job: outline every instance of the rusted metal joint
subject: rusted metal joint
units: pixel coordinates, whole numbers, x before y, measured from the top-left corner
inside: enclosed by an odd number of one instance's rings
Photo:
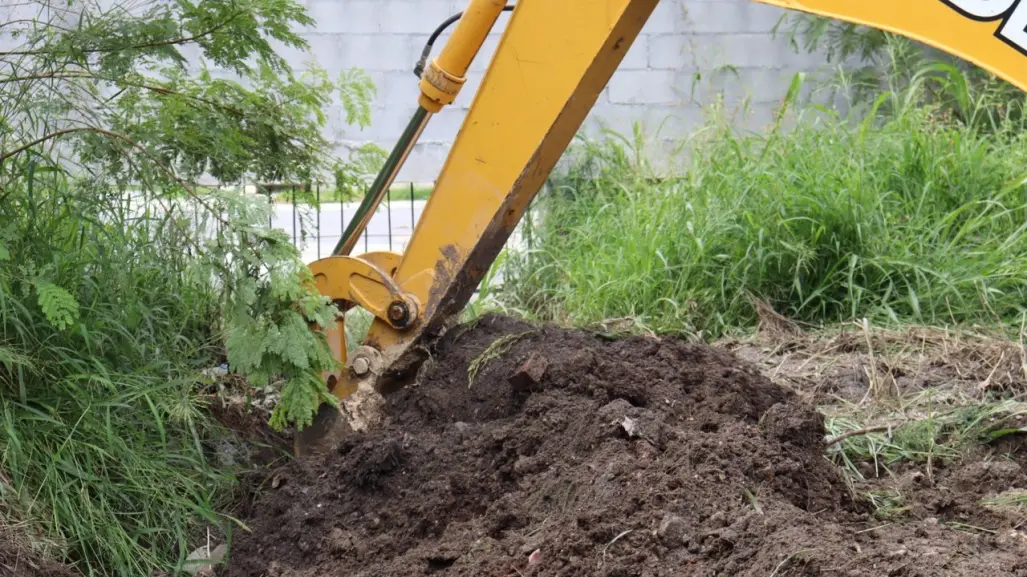
[[[418,315],[418,308],[416,300],[407,294],[403,294],[401,299],[397,299],[390,304],[387,310],[387,315],[390,322],[395,328],[406,328],[411,325]]]
[[[370,373],[379,374],[381,373],[384,361],[380,351],[370,346],[365,345],[357,348],[354,352],[353,357],[350,363],[350,368],[356,377],[365,377]]]

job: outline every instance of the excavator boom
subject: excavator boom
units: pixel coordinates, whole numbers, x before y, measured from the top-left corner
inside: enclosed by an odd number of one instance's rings
[[[443,49],[422,71],[418,109],[333,254],[310,265],[320,291],[347,308],[359,305],[376,316],[363,343],[347,356],[343,324],[323,328],[341,365],[338,372],[325,376],[342,409],[325,405],[312,426],[296,435],[298,454],[326,449],[344,433],[365,424],[367,402],[406,384],[424,357],[422,343],[442,331],[448,321],[464,307],[652,13],[659,0],[520,0],[510,7],[502,0],[471,0]],[[755,0],[764,3],[862,24],[908,36],[977,64],[1021,88],[1027,88],[1027,3],[1011,0]],[[454,101],[481,46],[504,10],[513,12],[405,252],[350,256],[356,239],[432,115]]]

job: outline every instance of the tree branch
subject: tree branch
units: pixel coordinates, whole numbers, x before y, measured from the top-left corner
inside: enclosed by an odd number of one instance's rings
[[[60,137],[68,134],[82,132],[91,132],[104,135],[123,142],[137,150],[152,161],[159,169],[184,188],[191,198],[199,204],[224,225],[230,227],[231,223],[226,220],[198,195],[193,185],[178,177],[172,169],[166,165],[143,146],[125,135],[97,127],[85,126],[64,129],[47,134],[12,151],[0,154],[0,164],[9,158],[22,152],[34,146]]]
[[[184,93],[163,87],[127,81],[122,79],[115,79],[89,73],[74,73],[55,72],[0,78],[0,85],[8,83],[53,79],[57,80],[66,79],[92,79],[130,87],[138,88],[164,95],[176,96],[197,101],[236,115],[243,115],[242,111],[236,108],[213,101],[203,97]]]
[[[126,46],[119,46],[84,49],[83,53],[90,54],[128,50],[138,50],[179,45],[197,41],[216,32],[229,24],[240,16],[246,13],[246,11],[238,11],[216,25],[207,30],[192,36],[166,40],[150,42]],[[54,51],[42,50],[23,50],[15,51],[0,52],[0,57],[13,56],[36,56],[55,53]]]
[[[6,153],[0,154],[0,163],[2,163],[11,157],[21,153],[32,147],[67,134],[89,131],[104,132],[108,132],[100,129],[81,127],[75,127],[61,130],[47,134],[37,139]],[[116,133],[109,133],[113,135]]]

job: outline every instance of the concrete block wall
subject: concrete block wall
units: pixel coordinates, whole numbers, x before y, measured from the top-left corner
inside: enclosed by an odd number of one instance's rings
[[[748,96],[748,109],[735,122],[754,129],[769,123],[795,72],[822,70],[826,61],[820,56],[796,52],[784,38],[774,38],[771,31],[784,11],[750,0],[662,0],[585,122],[584,131],[594,134],[601,126],[627,135],[636,121],[656,140],[652,153],[657,157],[690,132],[703,121],[703,106],[723,95],[726,107],[737,106]],[[312,57],[332,75],[354,66],[368,72],[378,88],[378,95],[373,104],[372,125],[364,130],[346,124],[342,109],[337,103],[328,112],[327,134],[342,155],[351,147],[370,141],[390,150],[416,106],[418,80],[411,71],[430,33],[446,18],[466,8],[466,0],[302,0],[317,24],[301,32],[310,45],[310,55],[282,47],[281,53],[297,67]],[[398,178],[402,181],[434,181],[457,133],[510,14],[504,13],[471,69],[468,82],[455,103],[434,117]],[[448,37],[448,31],[436,42],[436,54]]]
[[[584,124],[586,133],[594,133],[601,127],[627,134],[637,121],[657,144],[653,154],[661,155],[659,142],[672,144],[703,122],[703,106],[720,95],[726,107],[738,106],[747,96],[749,109],[735,121],[755,129],[768,123],[797,71],[813,72],[824,69],[825,61],[821,56],[797,53],[783,37],[775,38],[771,31],[784,11],[748,0],[662,0]],[[418,80],[411,71],[428,36],[438,24],[467,5],[461,0],[307,0],[307,7],[318,25],[305,33],[317,62],[331,72],[358,66],[369,73],[380,91],[374,105],[372,127],[362,130],[345,125],[341,110],[331,110],[330,136],[341,148],[372,141],[388,149],[394,144],[415,106]],[[467,85],[455,103],[433,119],[398,178],[402,180],[433,181],[461,124],[508,15],[504,14],[473,67]],[[445,33],[436,45],[437,51],[445,40]]]

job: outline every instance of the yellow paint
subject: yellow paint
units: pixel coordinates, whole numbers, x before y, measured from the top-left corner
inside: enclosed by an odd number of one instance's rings
[[[396,281],[424,305],[422,324],[406,334],[392,330],[385,322],[375,321],[366,342],[387,352],[387,362],[420,336],[422,328],[460,310],[556,163],[656,5],[658,0],[519,0],[479,89],[396,273]],[[461,49],[450,42],[438,59],[439,63],[451,62],[445,51]],[[475,249],[480,256],[468,261]]]
[[[444,48],[436,59],[432,60],[426,68],[419,85],[422,92],[419,102],[420,106],[432,113],[436,113],[444,106],[453,102],[466,80],[466,72],[505,6],[505,0],[472,0],[460,19]]]
[[[343,301],[360,306],[380,319],[387,320],[387,308],[392,301],[401,298],[402,291],[392,279],[392,275],[397,268],[401,258],[397,253],[383,251],[364,254],[360,257],[340,256],[330,256],[309,264],[318,292],[334,301]]]
[[[1023,31],[1027,23],[1027,2],[1005,0],[753,0],[767,4],[813,13],[896,33],[922,42],[980,66],[1023,90],[1027,90],[1027,45],[1027,34]]]
[[[355,305],[364,308],[379,318],[387,321],[387,307],[401,292],[392,279],[401,257],[398,253],[381,251],[364,254],[360,257],[332,256],[315,261],[309,265],[318,292],[336,302],[341,302],[340,310],[344,312]],[[328,384],[329,390],[340,400],[356,392],[357,385],[347,371],[347,345],[344,319],[340,316],[332,327],[318,327],[324,332],[333,356],[339,363],[339,369],[322,375]]]
[[[434,189],[404,255],[345,260],[333,256],[312,265],[323,293],[364,307],[377,316],[364,343],[382,352],[386,366],[391,365],[429,329],[435,330],[446,317],[459,312],[511,233],[656,6],[657,0],[519,0],[437,181]],[[975,63],[1027,91],[1027,0],[753,0],[762,3],[819,14],[908,36]],[[503,0],[472,0],[448,42],[422,78],[420,104],[432,113],[451,102],[465,82],[466,72],[503,8]],[[399,331],[388,324],[387,305],[400,292],[418,305],[419,317],[413,327]],[[334,352],[345,361],[345,340],[341,325],[329,333]],[[334,393],[341,398],[355,390],[355,383],[345,371]]]

